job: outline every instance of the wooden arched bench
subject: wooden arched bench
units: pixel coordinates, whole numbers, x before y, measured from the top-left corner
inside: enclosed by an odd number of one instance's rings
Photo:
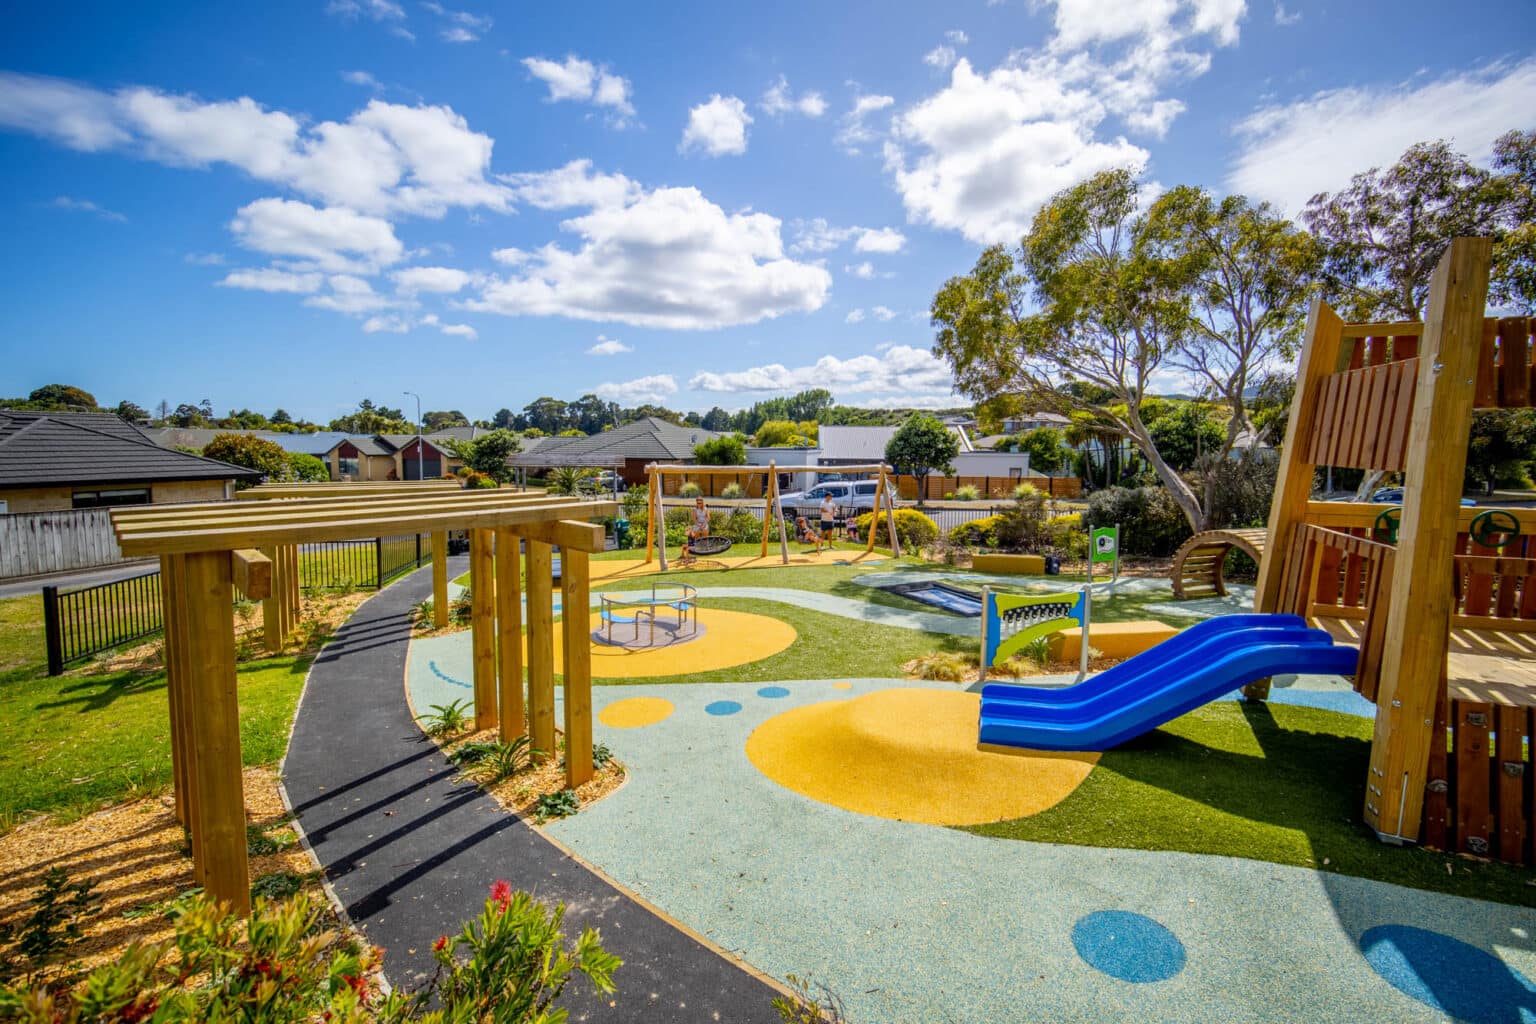
[[[1226,595],[1223,567],[1227,554],[1235,548],[1244,552],[1258,564],[1263,558],[1267,531],[1262,528],[1203,531],[1193,536],[1180,547],[1175,555],[1172,570],[1173,593],[1176,599],[1196,598]]]

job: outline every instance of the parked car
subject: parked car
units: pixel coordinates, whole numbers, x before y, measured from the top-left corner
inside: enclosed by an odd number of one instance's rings
[[[1372,493],[1371,501],[1375,503],[1401,505],[1404,499],[1404,489],[1400,486],[1392,486],[1379,489]],[[1461,506],[1472,507],[1476,505],[1476,500],[1464,497],[1460,499]]]
[[[794,492],[781,495],[780,502],[786,516],[804,515],[808,518],[814,518],[824,496],[830,495],[840,514],[845,511],[861,514],[873,510],[878,484],[876,480],[855,480],[851,481],[829,481],[818,484],[802,492]],[[896,496],[895,488],[887,485],[887,500],[894,500]]]

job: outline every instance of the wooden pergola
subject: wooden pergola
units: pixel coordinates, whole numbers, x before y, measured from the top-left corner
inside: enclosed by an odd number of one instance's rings
[[[527,733],[534,749],[555,750],[552,546],[562,547],[561,604],[579,617],[563,634],[567,784],[573,788],[593,777],[590,640],[579,613],[590,605],[588,553],[604,549],[603,527],[585,520],[617,513],[616,504],[492,490],[338,484],[338,494],[308,498],[252,487],[245,502],[113,509],[114,531],[126,557],[160,557],[176,813],[190,834],[195,878],[210,895],[246,915],[250,909],[238,709],[233,603],[235,591],[264,602],[264,628],[271,651],[298,621],[298,551],[301,544],[425,532],[433,536],[434,610],[439,625],[447,622],[446,536],[449,531],[469,531],[471,547],[473,690],[476,729],[499,728],[503,740]],[[520,553],[527,546],[527,695],[524,700],[523,618]],[[290,499],[255,503],[265,497]]]
[[[761,557],[767,557],[771,525],[777,519],[782,563],[789,564],[787,539],[780,496],[776,463],[771,461],[765,466],[729,466],[658,464],[653,463],[646,466],[649,487],[646,562],[650,563],[659,548],[660,569],[668,570],[665,536],[663,497],[663,478],[667,475],[694,476],[739,476],[747,474],[767,474],[768,484],[764,491],[764,509],[761,542]],[[873,552],[876,528],[882,509],[886,515],[893,554],[899,558],[901,551],[894,516],[894,506],[887,493],[887,483],[894,471],[884,463],[866,465],[794,467],[796,471],[813,470],[821,475],[866,476],[875,475],[877,486],[866,553]],[[661,530],[657,530],[658,521],[663,524]]]

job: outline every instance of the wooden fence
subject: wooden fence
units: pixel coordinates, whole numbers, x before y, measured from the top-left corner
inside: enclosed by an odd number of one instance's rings
[[[1423,845],[1518,864],[1536,863],[1536,829],[1532,829],[1533,773],[1529,743],[1536,709],[1447,698],[1442,694],[1436,712],[1425,798]]]
[[[22,513],[0,516],[0,579],[95,567],[125,562],[111,528],[109,508],[36,513]]]

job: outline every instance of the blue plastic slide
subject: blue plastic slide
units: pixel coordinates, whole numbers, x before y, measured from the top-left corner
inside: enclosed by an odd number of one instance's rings
[[[1354,647],[1335,645],[1327,632],[1307,628],[1302,618],[1286,615],[1229,615],[1206,620],[1135,657],[1071,687],[1053,688],[991,683],[982,689],[979,742],[1043,750],[1106,750],[1256,680],[1281,673],[1352,675],[1359,655]]]

